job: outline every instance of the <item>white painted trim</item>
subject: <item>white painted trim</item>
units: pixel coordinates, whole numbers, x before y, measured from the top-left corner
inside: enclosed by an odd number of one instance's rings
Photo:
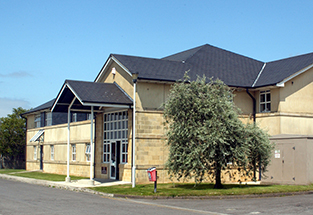
[[[128,69],[122,64],[113,56],[111,56],[105,64],[101,70],[96,80],[94,81],[97,82],[98,82],[102,76],[104,72],[111,63],[113,60],[116,63],[131,76],[132,76],[132,75]]]
[[[62,88],[58,95],[57,99],[55,101],[51,110],[52,113],[54,109],[57,104],[59,99],[66,87],[74,94],[75,98],[77,98],[81,104],[83,104],[81,100],[70,86],[68,83],[65,83]],[[69,105],[65,103],[66,104],[62,103],[62,105]]]
[[[133,112],[132,123],[133,121],[132,130],[132,168],[131,175],[132,187],[133,189],[136,185],[136,170],[135,157],[136,151],[135,153],[136,148],[135,139],[135,127],[136,123],[135,119],[136,115],[136,82],[134,82],[133,91]]]
[[[276,84],[277,87],[284,87],[286,82],[305,72],[312,68],[313,66],[313,64],[312,64],[307,67],[295,73],[282,81]]]
[[[39,140],[38,139],[43,135],[44,132],[44,129],[40,129],[30,140],[30,142],[34,142]]]
[[[58,102],[58,99],[59,101],[61,94],[62,96],[62,93],[64,90],[66,86],[66,84],[64,84],[56,99],[51,109],[51,111],[52,113],[55,107]],[[66,105],[68,105],[67,103]]]
[[[81,112],[84,113],[82,112],[90,113],[90,110],[88,109],[78,109],[72,108],[71,110],[74,112]],[[99,113],[103,112],[100,110],[94,110],[94,112]]]
[[[122,89],[116,82],[112,83],[114,84],[128,97],[133,103],[133,99],[123,90],[125,89]]]
[[[253,88],[257,82],[259,79],[259,78],[261,75],[266,65],[266,64],[265,62],[257,77],[252,85]]]
[[[52,113],[54,109],[58,103],[58,101],[63,92],[66,87],[73,93],[75,99],[79,99],[77,100],[82,104],[80,105],[87,106],[98,106],[102,107],[117,108],[128,108],[132,105],[123,105],[115,104],[99,103],[95,103],[83,102],[78,96],[75,92],[70,86],[68,83],[65,83],[60,92],[52,107],[51,111]],[[65,103],[61,103],[61,105],[70,105],[66,103]],[[72,103],[71,107],[73,105]]]
[[[91,128],[90,133],[91,131],[90,136],[90,145],[91,149],[90,166],[90,180],[93,180],[93,174],[94,158],[95,158],[94,153],[93,135],[93,129],[94,119],[93,121],[94,117],[94,108],[95,107],[91,106],[91,125],[90,123]]]
[[[82,100],[81,100],[75,92],[70,86],[67,82],[66,84],[67,86],[70,91],[74,94],[75,98],[77,98],[80,103],[83,104]]]
[[[83,106],[96,106],[107,107],[122,108],[128,108],[131,106],[129,105],[122,105],[114,104],[98,103],[87,103],[81,102]]]
[[[132,75],[130,71],[121,63],[113,56],[112,55],[112,59],[122,68],[132,77]]]

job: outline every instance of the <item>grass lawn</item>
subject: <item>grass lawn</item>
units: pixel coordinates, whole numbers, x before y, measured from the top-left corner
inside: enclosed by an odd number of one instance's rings
[[[24,169],[0,169],[0,174],[7,174],[21,172],[26,170]]]
[[[153,191],[154,189],[154,183],[148,184],[140,184],[133,188],[129,185],[122,185],[107,187],[94,187],[89,189],[95,190],[100,192],[118,194],[126,195],[147,196],[168,196],[172,197],[177,196],[208,196],[231,195],[263,194],[271,193],[297,192],[302,191],[313,191],[313,184],[309,185],[248,185],[226,184],[223,189],[214,189],[214,184],[203,183],[194,187],[194,184],[186,183],[182,183],[176,184],[172,183],[164,184],[158,184],[157,191],[156,195]],[[64,181],[66,176],[64,175],[53,174],[38,172],[27,172],[22,169],[0,169],[0,174],[6,174],[23,177],[45,180],[54,181]],[[85,177],[81,177],[71,176],[71,180],[89,179]]]
[[[224,189],[214,189],[214,184],[203,183],[194,188],[194,184],[171,184],[158,184],[157,191],[155,195],[153,191],[155,189],[153,184],[138,185],[134,188],[131,187],[131,185],[123,185],[108,187],[99,187],[89,188],[94,190],[106,193],[120,194],[125,195],[148,196],[207,196],[230,195],[241,195],[254,194],[277,193],[290,192],[309,191],[313,190],[313,185],[246,185],[224,185]]]
[[[0,174],[8,174],[16,176],[31,178],[44,180],[55,181],[65,181],[65,179],[66,175],[51,174],[47,173],[39,172],[22,172],[26,170],[22,170],[4,169],[5,170],[0,170]],[[87,177],[70,176],[72,181],[73,180],[87,179]],[[15,174],[12,174],[13,173]]]

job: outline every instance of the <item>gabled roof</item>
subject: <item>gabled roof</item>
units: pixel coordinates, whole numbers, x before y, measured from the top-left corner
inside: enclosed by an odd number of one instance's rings
[[[167,81],[174,82],[182,79],[185,72],[189,70],[189,75],[193,81],[199,76],[201,77],[204,75],[208,78],[219,78],[226,84],[233,87],[255,88],[259,87],[277,85],[300,71],[313,65],[313,53],[308,54],[266,63],[222,49],[206,44],[201,46],[171,55],[160,59],[131,56],[125,55],[111,54],[107,62],[113,59],[131,74],[138,73],[138,80]],[[100,76],[101,71],[96,79]]]
[[[131,98],[115,83],[99,83],[82,81],[66,80],[55,101],[52,107],[52,111],[59,112],[67,112],[69,106],[76,97],[75,103],[74,101],[72,108],[78,110],[90,110],[90,107],[93,106],[97,108],[106,107],[129,107],[133,103]]]
[[[283,81],[294,74],[312,65],[313,63],[313,53],[308,53],[310,54],[306,54],[288,58],[270,62],[266,63],[266,66],[260,77],[256,83],[255,87],[266,86],[271,85],[275,85],[278,83]]]

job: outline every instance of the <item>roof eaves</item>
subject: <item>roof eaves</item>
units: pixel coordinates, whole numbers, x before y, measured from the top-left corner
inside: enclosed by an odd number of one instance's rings
[[[50,111],[51,109],[52,108],[47,108],[37,109],[33,108],[35,109],[32,109],[22,114],[21,115],[21,116],[25,116],[31,114],[33,114],[37,112],[39,113],[44,111],[45,110]]]
[[[174,83],[180,80],[168,79],[152,78],[145,78],[141,77],[139,78],[138,76],[138,82],[143,82],[145,81],[150,82],[148,81],[157,82],[163,82],[170,83]]]
[[[108,65],[110,64],[111,60],[111,54],[108,59],[107,59],[105,63],[102,67],[100,71],[94,81],[95,82],[97,82],[100,78],[101,77],[103,72]]]
[[[69,89],[74,95],[83,106],[84,104],[84,102],[82,100],[75,91],[70,85],[69,80],[66,80],[67,83],[66,84]]]
[[[90,102],[86,101],[84,104],[84,106],[95,106],[106,107],[121,108],[128,108],[132,105],[130,104],[116,103],[110,102],[100,103],[102,102],[96,103],[98,102]]]
[[[66,87],[74,94],[75,98],[77,98],[82,105],[83,103],[79,97],[78,97],[76,93],[72,88],[72,86],[71,88],[69,83],[67,83],[71,80],[65,80],[65,82],[56,99],[52,106],[51,111],[52,113],[55,108],[60,98],[63,93],[63,92],[66,88]]]
[[[64,90],[66,86],[66,83],[64,83],[62,87],[62,88],[58,94],[58,95],[55,100],[52,106],[51,111],[52,113],[55,108],[62,94],[62,93]]]
[[[116,59],[113,54],[112,54],[111,53],[108,59],[100,71],[96,78],[94,82],[98,82],[104,72],[109,66],[112,63],[110,62],[115,62],[117,64],[123,69],[131,76],[132,76],[132,73],[120,62]]]
[[[287,82],[292,79],[305,72],[312,68],[313,68],[313,64],[310,65],[297,72],[281,81],[277,83],[276,84],[277,87],[284,87],[286,82]]]
[[[122,68],[131,76],[132,76],[132,73],[120,62],[113,56],[115,55],[112,55],[111,58]]]

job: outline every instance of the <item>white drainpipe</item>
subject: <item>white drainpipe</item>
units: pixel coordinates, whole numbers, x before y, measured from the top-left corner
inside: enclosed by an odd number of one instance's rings
[[[135,143],[135,127],[136,123],[135,123],[136,105],[136,86],[138,75],[139,74],[135,74],[131,75],[133,76],[134,89],[133,94],[133,123],[132,127],[133,131],[132,138],[132,187],[133,189],[136,185],[136,172],[135,155],[136,154],[135,151],[136,148]]]
[[[70,104],[68,108],[68,132],[67,149],[67,176],[65,180],[67,182],[71,182],[71,180],[69,174],[69,170],[70,154],[70,126],[71,116],[71,112],[70,110],[76,98],[74,98]]]
[[[91,146],[90,151],[91,151],[90,164],[90,179],[92,182],[93,184],[93,171],[94,157],[94,153],[93,138],[93,126],[94,112],[94,108],[95,107],[91,106],[91,127],[90,142],[90,148]]]

